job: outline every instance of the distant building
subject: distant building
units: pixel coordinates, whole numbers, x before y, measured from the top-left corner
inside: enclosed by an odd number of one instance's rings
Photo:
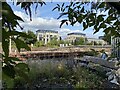
[[[107,42],[101,39],[93,38],[87,38],[87,43],[93,43],[94,44],[95,43],[103,45],[106,45],[107,43]]]
[[[82,33],[69,33],[68,35],[67,33],[67,37],[66,40],[70,42],[76,42],[74,41],[78,38],[84,38],[85,40],[86,36],[86,35]]]
[[[103,40],[104,36],[98,36],[100,37],[98,38]]]
[[[58,41],[60,38],[58,32],[59,31],[47,30],[38,30],[36,31],[37,35],[37,40],[39,41],[43,41],[44,43],[45,44],[46,44],[52,40],[54,38],[56,38]]]
[[[117,58],[120,60],[120,46],[116,45],[119,43],[120,43],[120,37],[115,38],[111,37],[111,41],[112,49],[112,54]]]

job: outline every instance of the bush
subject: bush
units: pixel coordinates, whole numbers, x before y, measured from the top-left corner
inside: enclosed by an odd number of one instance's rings
[[[34,45],[35,47],[39,47],[44,46],[44,42],[42,41],[37,41]]]
[[[85,42],[84,38],[76,38],[75,42],[72,44],[77,45],[84,45],[85,43]]]
[[[103,82],[104,78],[103,78],[96,73],[95,72],[91,72],[89,69],[82,67],[79,66],[75,68],[74,66],[72,69],[71,69],[67,67],[65,63],[67,62],[63,61],[59,61],[49,60],[44,61],[46,60],[41,61],[37,60],[35,61],[31,61],[29,62],[30,70],[29,77],[31,82],[31,86],[27,86],[26,82],[25,81],[21,79],[17,79],[15,86],[16,86],[27,88],[27,87],[34,88],[40,88],[38,87],[44,88],[42,87],[51,88],[55,87],[57,88],[61,87],[66,88],[70,87],[71,88],[93,88],[95,87],[100,88],[102,84],[101,82]]]

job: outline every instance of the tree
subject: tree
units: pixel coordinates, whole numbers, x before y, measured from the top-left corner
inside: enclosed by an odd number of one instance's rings
[[[74,44],[75,45],[81,45],[85,44],[85,42],[84,38],[80,37],[82,38],[76,38]]]
[[[7,88],[12,88],[13,86],[14,81],[15,77],[19,76],[20,77],[24,78],[29,85],[29,81],[30,83],[28,76],[29,68],[27,64],[23,63],[18,63],[18,64],[14,61],[19,61],[21,60],[15,57],[11,57],[9,54],[9,46],[10,36],[11,38],[14,42],[19,52],[20,52],[21,48],[25,48],[26,50],[30,50],[30,47],[26,44],[24,40],[21,40],[21,36],[23,38],[27,38],[32,39],[32,37],[31,36],[26,34],[27,33],[20,32],[15,30],[15,27],[19,26],[22,30],[23,29],[20,25],[18,21],[20,21],[24,22],[22,18],[14,14],[14,13],[10,5],[6,2],[2,2],[2,8],[0,8],[0,13],[2,13],[2,19],[1,17],[0,22],[2,22],[2,49],[4,53],[0,53],[2,54],[2,82],[5,81],[7,85]],[[41,6],[45,4],[43,1],[39,2],[39,0],[34,1],[28,2],[21,2],[23,1],[19,2],[17,0],[16,4],[17,6],[20,5],[21,9],[24,9],[27,15],[28,13],[30,17],[30,20],[32,20],[31,11],[31,5],[36,4],[36,10],[38,6],[39,3]],[[13,1],[14,3],[14,0]]]
[[[98,45],[99,44],[95,41],[93,41],[94,45]]]
[[[26,32],[25,31],[26,34],[32,37],[33,38],[23,38],[27,44],[34,44],[37,40],[37,36],[34,34],[35,33],[29,30]]]
[[[58,41],[56,36],[55,36],[51,38],[50,42],[47,43],[48,46],[58,46],[59,45],[59,41]]]
[[[44,46],[44,42],[42,41],[39,41],[35,42],[34,46],[38,47],[43,46]]]
[[[88,29],[86,28],[93,27],[94,29],[94,34],[98,32],[99,30],[103,29],[106,34],[109,33],[111,34],[109,35],[116,37],[120,37],[120,9],[119,10],[120,6],[120,2],[114,2],[114,4],[110,2],[96,2],[98,3],[92,2],[71,2],[69,3],[71,4],[67,5],[66,6],[64,2],[62,5],[57,4],[57,5],[53,10],[57,9],[60,13],[60,17],[59,15],[58,19],[62,17],[62,16],[66,16],[67,17],[62,20],[61,19],[61,23],[60,27],[64,24],[68,25],[68,23],[71,23],[69,24],[73,26],[76,24],[74,23],[79,23],[83,25],[83,30]],[[108,14],[109,15],[100,14],[102,13],[98,14],[97,13],[99,12],[103,12]],[[91,9],[86,9],[85,7],[87,6],[91,6]]]
[[[110,46],[111,42],[111,35],[109,34],[104,34],[103,40],[106,41]]]
[[[59,44],[64,44],[66,42],[63,40],[59,40]]]

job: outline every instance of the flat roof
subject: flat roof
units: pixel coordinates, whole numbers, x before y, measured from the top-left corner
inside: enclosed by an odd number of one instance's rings
[[[81,35],[85,36],[87,34],[79,33],[69,33],[66,35]]]
[[[45,32],[57,33],[58,33],[58,31],[50,30],[38,30],[35,32],[47,33]]]
[[[95,38],[88,38],[87,39],[97,40],[101,40],[103,39]]]

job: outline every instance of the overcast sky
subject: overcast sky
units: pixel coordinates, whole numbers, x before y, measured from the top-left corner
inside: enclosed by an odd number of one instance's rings
[[[73,26],[69,26],[63,25],[62,28],[59,28],[61,19],[66,18],[64,17],[58,20],[57,19],[59,15],[59,13],[56,9],[56,11],[52,11],[52,10],[56,5],[59,2],[52,2],[54,3],[49,2],[45,3],[47,4],[41,7],[39,6],[37,10],[37,14],[35,14],[35,6],[32,6],[32,21],[30,21],[29,15],[26,14],[25,11],[20,8],[20,6],[13,5],[13,4],[9,2],[9,3],[14,11],[15,14],[21,17],[24,21],[25,22],[20,22],[20,24],[23,28],[24,27],[25,32],[27,30],[33,30],[31,31],[35,32],[39,29],[48,30],[54,30],[58,31],[61,37],[64,38],[65,38],[68,33],[74,32],[78,32],[86,34],[87,37],[92,38],[98,38],[98,37],[103,35],[104,33],[103,34],[102,30],[97,33],[93,35],[93,28],[89,28],[84,31],[83,32],[83,28],[82,25],[78,24],[78,23]],[[20,30],[18,27],[17,30]]]

